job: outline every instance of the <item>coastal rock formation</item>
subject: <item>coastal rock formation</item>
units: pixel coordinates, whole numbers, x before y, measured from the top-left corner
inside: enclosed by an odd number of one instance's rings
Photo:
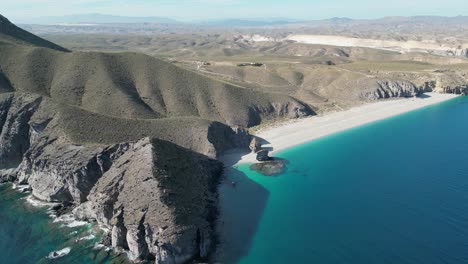
[[[467,95],[468,93],[468,84],[464,85],[450,86],[446,86],[442,87],[438,90],[442,93],[457,94],[463,95]]]
[[[15,98],[11,95],[7,95],[0,102],[0,153],[0,169],[13,167],[21,162],[23,156],[29,147],[29,140],[30,132],[28,123],[32,115],[38,107],[41,100],[40,96],[31,95]]]
[[[75,209],[75,214],[78,218],[95,221],[112,231],[112,246],[129,251],[134,260],[154,260],[158,263],[182,263],[191,259],[202,259],[207,257],[214,245],[213,223],[216,212],[216,186],[222,170],[221,163],[205,156],[163,140],[146,138],[136,141],[108,145],[96,144],[80,145],[73,143],[61,129],[57,122],[61,119],[49,111],[53,103],[38,96],[11,94],[7,96],[2,95],[0,100],[1,160],[0,180],[30,185],[34,196],[42,200],[71,204]]]
[[[429,83],[427,83],[423,86],[419,87],[412,83],[408,81],[402,80],[377,80],[375,87],[364,90],[361,94],[361,98],[368,100],[374,100],[387,98],[398,97],[414,97],[426,92],[433,91]]]
[[[249,145],[250,150],[255,153],[259,151],[261,149],[261,145],[262,145],[260,141],[257,137],[253,137]]]
[[[125,153],[115,160],[113,166],[107,171],[102,176],[92,189],[88,198],[90,205],[84,206],[92,208],[90,217],[96,216],[97,221],[112,230],[112,246],[129,250],[132,258],[136,260],[155,259],[157,263],[182,263],[194,258],[202,259],[207,257],[213,244],[213,236],[212,224],[216,210],[216,194],[217,178],[223,169],[220,163],[179,148],[174,149],[172,144],[166,142],[143,139],[135,143],[128,145],[128,149]]]
[[[262,161],[260,162],[267,161],[270,159],[269,155],[269,151],[264,149],[265,150],[261,150],[256,153],[256,157],[257,161]]]

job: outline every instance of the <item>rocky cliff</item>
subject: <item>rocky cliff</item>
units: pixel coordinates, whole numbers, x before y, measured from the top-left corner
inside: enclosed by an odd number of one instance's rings
[[[440,87],[438,90],[439,92],[444,93],[455,94],[468,95],[468,84],[464,85],[457,85]]]
[[[189,260],[206,258],[214,245],[214,237],[213,223],[216,213],[216,186],[222,170],[222,164],[208,157],[167,141],[146,137],[139,140],[108,144],[93,143],[79,144],[63,127],[59,105],[42,96],[27,94],[11,94],[0,94],[0,182],[7,181],[30,185],[33,195],[41,200],[59,202],[70,206],[77,218],[94,221],[110,230],[111,244],[114,248],[128,251],[133,260],[150,260],[156,263],[183,263]],[[225,147],[222,139],[231,144],[245,144],[248,136],[242,129],[238,128],[227,134],[226,126],[218,123],[213,123],[209,129],[211,135],[197,135],[206,137],[199,144],[211,144],[208,137],[214,137],[219,141],[214,143],[213,149]],[[198,150],[209,149],[199,146]],[[209,150],[206,155],[214,155]]]
[[[361,94],[361,98],[368,100],[374,100],[387,98],[400,97],[412,97],[420,95],[423,93],[432,91],[434,85],[432,82],[428,82],[423,85],[419,87],[412,83],[408,81],[402,80],[377,80],[375,85],[372,87],[364,90]]]

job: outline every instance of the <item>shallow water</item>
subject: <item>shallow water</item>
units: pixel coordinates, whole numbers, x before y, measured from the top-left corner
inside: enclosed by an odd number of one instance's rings
[[[330,136],[283,152],[276,155],[290,161],[287,172],[277,177],[267,177],[250,170],[249,164],[230,169],[226,182],[237,181],[236,187],[226,183],[221,186],[221,211],[219,228],[221,235],[220,260],[229,263],[468,263],[468,98],[464,97]]]
[[[49,215],[48,206],[33,206],[26,201],[28,194],[24,194],[12,189],[10,184],[0,184],[0,263],[11,264],[44,263],[125,263],[125,257],[115,255],[111,252],[104,249],[93,249],[100,238],[98,229],[94,225],[75,222],[62,222],[52,219]],[[59,254],[65,256],[54,259],[51,253],[57,250]]]

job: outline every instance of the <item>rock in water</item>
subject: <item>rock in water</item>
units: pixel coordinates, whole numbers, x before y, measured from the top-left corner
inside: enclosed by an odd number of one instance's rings
[[[285,172],[287,168],[286,166],[288,162],[286,160],[280,159],[272,159],[272,160],[251,165],[251,170],[257,171],[262,174],[266,176],[276,176],[281,174]]]
[[[267,161],[271,158],[268,156],[269,152],[268,150],[261,150],[257,152],[256,159],[259,161]]]

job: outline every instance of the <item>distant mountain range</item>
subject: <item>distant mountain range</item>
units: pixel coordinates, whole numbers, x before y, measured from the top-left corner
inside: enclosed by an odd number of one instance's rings
[[[239,27],[257,27],[264,26],[279,25],[292,24],[297,23],[304,22],[304,20],[293,19],[287,18],[253,18],[251,19],[233,19],[215,20],[211,20],[199,22],[196,23],[198,24],[212,26],[218,26]]]
[[[82,14],[78,15],[56,16],[50,16],[33,18],[22,20],[18,20],[17,23],[28,24],[48,24],[52,25],[63,24],[98,24],[117,23],[121,24],[132,23],[148,23],[169,24],[180,23],[173,19],[162,17],[136,17],[122,16],[99,14]]]
[[[417,23],[468,23],[468,16],[445,17],[439,16],[419,16],[409,17],[395,16],[376,19],[355,19],[344,17],[337,17],[319,20],[312,20],[284,18],[258,18],[238,19],[238,18],[214,20],[209,20],[187,21],[183,22],[175,19],[164,17],[137,17],[96,14],[87,14],[60,16],[56,16],[38,17],[14,21],[17,23],[22,24],[57,25],[90,24],[139,24],[143,23],[156,24],[188,24],[206,26],[233,27],[257,27],[294,24],[316,25],[331,24],[361,24],[359,25],[372,24]]]
[[[197,21],[183,22],[173,19],[165,17],[134,17],[99,14],[83,14],[77,15],[55,16],[38,17],[14,21],[20,24],[37,24],[50,25],[73,24],[118,24],[141,23],[166,24],[193,24],[213,26],[229,26],[242,27],[263,26],[296,23],[300,22],[301,20],[285,18],[263,18],[241,19],[204,20]]]

